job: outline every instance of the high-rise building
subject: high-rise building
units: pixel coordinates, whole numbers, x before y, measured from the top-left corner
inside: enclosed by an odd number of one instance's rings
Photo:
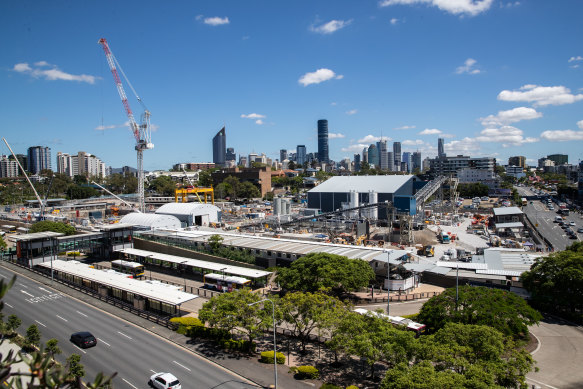
[[[413,152],[412,157],[412,172],[414,172],[418,170],[420,173],[423,169],[422,164],[421,152],[417,151],[418,152]]]
[[[328,121],[324,119],[318,120],[317,124],[318,128],[318,158],[320,162],[328,163],[329,161],[328,135]]]
[[[388,171],[393,171],[397,170],[395,168],[394,154],[391,150],[390,152],[387,152],[388,167],[387,168]]]
[[[38,146],[28,147],[27,159],[29,171],[33,174],[39,174],[43,170],[52,170],[51,163],[51,149],[48,147]]]
[[[411,154],[410,152],[403,152],[402,157],[402,163],[406,164],[405,165],[405,167],[404,171],[406,171],[410,173],[412,171]]]
[[[213,145],[213,161],[216,165],[221,166],[225,166],[226,158],[226,138],[225,127],[223,127],[214,137],[212,141]]]
[[[374,165],[375,169],[379,167],[379,156],[378,149],[375,144],[371,144],[368,148],[368,161],[370,165]]]
[[[379,156],[379,165],[378,167],[382,170],[387,170],[388,168],[388,157],[387,142],[386,140],[382,140],[376,143]]]
[[[511,166],[518,166],[524,168],[526,167],[526,157],[522,156],[513,156],[508,159],[508,165]]]
[[[98,176],[105,177],[107,173],[106,165],[97,157],[89,153],[80,150],[76,155],[70,155],[66,153],[58,152],[57,155],[57,172],[72,177],[79,175],[90,177]]]
[[[57,173],[63,174],[73,178],[76,173],[73,169],[73,165],[72,156],[67,153],[63,153],[59,151],[57,154],[56,164],[57,162]]]
[[[232,148],[227,148],[226,151],[225,160],[228,161],[236,161],[236,153],[234,152],[234,148],[230,147]]]
[[[20,163],[20,164],[25,171],[28,171],[28,164],[27,155],[23,154],[16,154],[16,161],[17,159]],[[7,156],[9,160],[15,160],[13,155],[11,154]],[[21,172],[18,173],[21,174]]]
[[[555,166],[565,164],[569,163],[568,162],[568,155],[564,154],[550,154],[552,155],[548,155],[547,158],[555,163]]]
[[[355,153],[357,154],[354,154],[354,170],[357,172],[361,170],[361,156],[359,153]]]
[[[368,156],[368,147],[364,147],[363,149],[362,156],[362,161],[368,163],[369,163]]]
[[[444,138],[438,138],[438,158],[445,158],[446,156],[444,148]]]
[[[281,149],[280,152],[280,162],[282,162],[287,159],[288,159],[288,154],[286,149]]]
[[[302,165],[307,162],[306,147],[305,145],[297,145],[296,150],[296,161],[297,165]]]
[[[400,171],[401,164],[402,160],[401,151],[401,143],[399,142],[394,142],[393,145],[394,160],[395,166],[395,171]]]
[[[19,169],[20,171],[17,161],[13,159],[11,159],[4,155],[0,156],[0,178],[14,177],[18,177]]]

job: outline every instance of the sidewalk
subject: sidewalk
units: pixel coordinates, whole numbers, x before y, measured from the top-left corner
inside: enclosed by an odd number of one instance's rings
[[[260,363],[258,354],[250,357],[244,354],[228,353],[218,348],[210,347],[213,343],[194,343],[188,338],[162,326],[96,299],[57,282],[51,284],[51,280],[35,273],[29,272],[22,268],[7,262],[1,262],[0,265],[70,296],[140,327],[195,353],[223,367],[256,383],[258,387],[267,388],[274,384],[274,370],[273,365]],[[289,365],[278,365],[278,387],[288,389],[295,389],[318,388],[322,385],[322,381],[310,380],[297,380],[288,372]],[[273,349],[273,345],[270,341],[259,345],[257,351],[268,351]]]

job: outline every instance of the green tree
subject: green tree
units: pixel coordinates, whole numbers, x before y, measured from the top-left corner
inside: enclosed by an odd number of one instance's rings
[[[5,250],[7,248],[7,244],[3,238],[4,237],[0,236],[0,250]]]
[[[238,197],[243,198],[257,198],[261,197],[261,193],[257,187],[253,184],[250,182],[244,182],[242,183],[241,183],[238,189]]]
[[[99,195],[99,191],[92,187],[75,185],[70,185],[67,190],[67,196],[71,199],[84,199],[97,196]]]
[[[526,289],[530,292],[532,304],[543,310],[563,315],[578,321],[579,323],[583,322],[583,301],[581,297],[583,293],[583,242],[576,242],[563,251],[550,254],[549,256],[538,258],[530,270],[520,276]]]
[[[41,337],[40,329],[39,331],[38,327],[34,324],[27,328],[25,338],[25,344],[30,347],[35,346],[39,346]]]
[[[205,303],[199,311],[198,317],[202,322],[207,323],[213,328],[219,328],[228,331],[235,331],[240,332],[248,337],[249,341],[253,341],[258,336],[266,329],[273,325],[272,314],[272,308],[268,302],[264,307],[262,304],[248,305],[260,301],[262,297],[246,289],[241,289],[215,296]]]
[[[465,183],[463,184],[459,184],[457,189],[460,195],[461,196],[467,198],[487,196],[490,188],[486,185],[481,183]]]
[[[209,237],[207,241],[210,247],[213,252],[217,251],[222,245],[222,243],[224,239],[221,235],[215,234]]]
[[[374,378],[375,364],[381,360],[387,362],[391,367],[401,363],[408,363],[412,358],[415,352],[416,343],[412,332],[396,328],[387,320],[371,315],[362,315],[349,311],[343,318],[328,345],[334,352],[343,352],[348,356],[355,355],[365,359],[371,370],[371,377]]]
[[[239,179],[237,177],[231,176],[227,176],[223,181],[224,185],[225,184],[228,191],[228,195],[232,198],[237,198],[238,196],[239,189],[241,184]]]
[[[204,170],[199,172],[197,184],[200,187],[211,187],[213,184],[213,182],[210,170]]]
[[[58,355],[62,353],[62,351],[58,345],[58,340],[54,338],[50,338],[46,343],[45,347],[45,351],[50,354],[51,358],[53,358],[54,360],[55,355]]]
[[[159,176],[150,182],[149,188],[155,191],[162,196],[174,196],[176,187],[176,185],[170,176]]]
[[[223,199],[227,198],[232,191],[232,190],[231,186],[223,182],[224,183],[220,183],[214,188],[214,192],[217,198],[219,198]]]
[[[33,224],[30,230],[31,233],[35,233],[39,232],[50,231],[63,233],[67,235],[73,235],[76,233],[76,229],[71,225],[60,222],[55,222],[46,220],[44,221],[40,221]]]
[[[460,286],[458,302],[456,307],[456,292],[455,288],[446,289],[442,294],[433,297],[423,305],[416,320],[425,324],[429,332],[436,332],[450,322],[467,324],[488,325],[499,331],[506,336],[510,336],[516,339],[529,339],[528,325],[536,324],[542,319],[542,315],[527,304],[525,300],[511,292],[503,290],[483,287]]]
[[[81,360],[81,356],[77,354],[72,354],[65,360],[67,361],[68,373],[69,377],[73,379],[77,379],[85,376],[85,372],[84,367],[80,362]]]
[[[7,321],[5,325],[6,330],[8,335],[12,335],[20,326],[22,323],[21,319],[17,316],[13,314],[12,313],[9,317],[8,315]]]
[[[296,168],[296,163],[293,161],[289,161],[288,165],[288,169],[293,170],[297,169]]]
[[[367,287],[375,277],[372,267],[365,261],[358,259],[350,259],[346,257],[338,255],[326,253],[312,253],[293,261],[289,268],[282,268],[278,270],[277,280],[284,289],[291,291],[316,292],[322,289],[331,289],[333,293],[342,294],[348,292],[357,290],[363,287]]]
[[[278,305],[278,309],[283,321],[289,324],[288,328],[292,331],[293,335],[300,339],[303,351],[305,351],[306,343],[309,339],[309,335],[316,330],[325,326],[330,315],[340,316],[346,313],[346,308],[345,304],[336,298],[321,293],[297,292],[292,293],[287,293],[280,301]]]

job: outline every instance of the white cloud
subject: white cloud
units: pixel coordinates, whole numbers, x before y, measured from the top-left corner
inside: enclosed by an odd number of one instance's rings
[[[336,106],[337,104],[337,102],[333,102],[329,104],[332,106]]]
[[[338,75],[333,71],[324,67],[313,72],[310,72],[303,75],[298,81],[298,82],[304,86],[307,86],[312,84],[316,84],[333,79],[340,79],[344,77],[342,75]]]
[[[463,63],[465,64],[456,68],[456,73],[459,74],[465,74],[463,73],[472,74],[479,74],[481,70],[474,68],[474,66],[477,62],[475,59],[469,58]]]
[[[418,146],[425,145],[425,142],[422,140],[406,140],[401,142],[403,146]]]
[[[118,128],[120,126],[115,125],[111,125],[103,126],[105,125],[101,125],[97,127],[94,129],[100,131],[104,131],[106,130]]]
[[[357,143],[364,144],[367,146],[367,144],[379,142],[381,139],[382,138],[379,136],[375,136],[368,134],[370,135],[365,136],[365,137],[358,140]],[[382,139],[385,140],[389,141],[392,140],[391,138],[384,136],[383,135]]]
[[[544,115],[532,108],[524,107],[518,107],[513,109],[504,111],[499,111],[497,115],[490,115],[484,118],[480,118],[482,125],[486,127],[500,126],[503,125],[518,122],[524,120],[528,120],[540,118]]]
[[[396,18],[392,18],[390,21],[391,25],[395,25],[398,24],[399,20],[399,19]]]
[[[442,131],[437,129],[425,129],[418,134],[421,135],[437,135],[442,134]]]
[[[341,151],[344,152],[358,152],[360,153],[366,147],[368,147],[368,144],[353,144],[346,147],[341,148]]]
[[[17,72],[28,74],[35,78],[43,78],[51,81],[56,80],[60,80],[84,82],[91,84],[94,84],[97,77],[83,74],[77,75],[66,73],[58,69],[56,65],[52,65],[44,61],[39,61],[34,64],[34,68],[30,67],[28,63],[19,63],[14,65],[13,70]],[[41,67],[51,67],[51,69],[41,69]]]
[[[414,125],[404,125],[404,126],[393,128],[395,130],[405,130],[414,129],[417,127]]]
[[[480,145],[478,141],[472,138],[466,137],[461,140],[457,141],[453,141],[444,144],[444,148],[446,152],[453,155],[470,154],[480,149]]]
[[[513,126],[503,126],[499,128],[487,128],[481,131],[480,135],[475,138],[478,142],[491,142],[502,143],[502,147],[519,146],[526,143],[531,143],[538,142],[538,139],[529,137],[525,138],[523,136],[523,131]]]
[[[195,19],[195,20],[199,21],[203,19],[204,16],[201,14],[200,14],[196,16]]]
[[[357,109],[354,109],[344,112],[348,115],[353,115],[357,113],[358,111]]]
[[[577,126],[582,130],[583,130],[583,120],[581,120],[577,122]]]
[[[453,134],[449,134],[443,133],[439,135],[441,136],[439,137],[444,138],[454,138],[457,136]]]
[[[571,57],[568,61],[569,63],[579,61],[583,61],[583,57],[581,56],[575,56]]]
[[[259,119],[258,119],[254,122],[258,125],[262,125],[264,124],[263,120]]]
[[[501,3],[500,6],[502,8],[510,8],[519,6],[521,3],[519,1],[515,1],[515,2]]]
[[[382,7],[397,5],[427,4],[438,8],[443,11],[456,15],[467,15],[474,16],[486,11],[491,7],[493,0],[381,0],[378,4]]]
[[[215,26],[229,24],[230,22],[229,18],[227,17],[222,18],[220,17],[208,17],[203,19],[205,20],[203,21],[205,24]]]
[[[257,119],[262,119],[266,118],[266,116],[261,114],[253,113],[249,114],[241,114],[240,118]]]
[[[340,133],[329,133],[328,136],[329,139],[334,139],[345,138],[345,135]]]
[[[543,139],[553,142],[579,141],[583,141],[583,131],[575,131],[568,129],[570,130],[551,130],[545,131],[539,136]]]
[[[326,23],[316,26],[314,25],[310,26],[310,31],[323,34],[331,34],[351,24],[352,23],[352,19],[344,21],[342,20],[332,20]]]
[[[517,102],[521,101],[532,102],[534,106],[559,105],[570,104],[583,99],[583,94],[573,95],[569,89],[563,86],[555,86],[549,87],[527,84],[515,91],[505,90],[501,91],[498,96],[498,100]]]

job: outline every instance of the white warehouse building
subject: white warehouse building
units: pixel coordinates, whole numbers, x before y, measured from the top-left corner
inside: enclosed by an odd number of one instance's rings
[[[120,223],[129,224],[133,225],[135,229],[144,230],[173,229],[181,229],[181,223],[179,219],[170,215],[161,215],[149,213],[136,213],[138,212],[125,215],[120,221]]]
[[[158,215],[170,215],[176,217],[181,223],[181,227],[200,226],[208,226],[214,223],[221,223],[221,209],[215,206],[216,205],[201,203],[167,203],[158,208],[155,213]]]

